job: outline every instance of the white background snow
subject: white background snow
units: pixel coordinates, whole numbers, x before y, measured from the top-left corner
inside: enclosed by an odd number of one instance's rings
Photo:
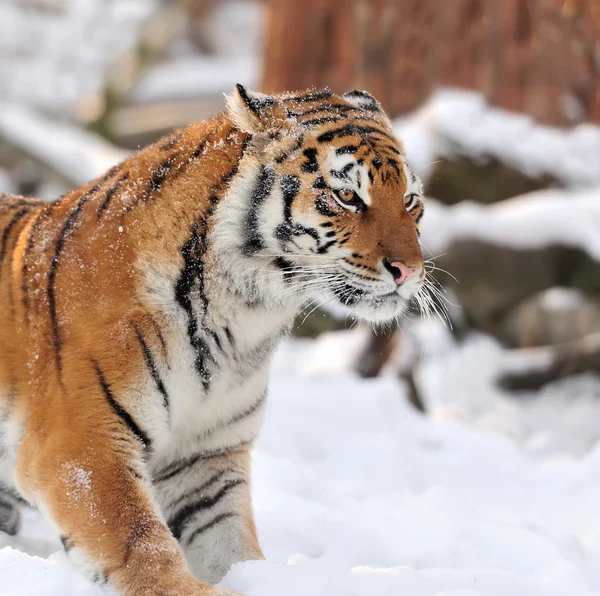
[[[333,367],[314,366],[316,350],[310,341],[288,340],[279,351],[274,365],[266,426],[254,454],[254,499],[259,535],[268,561],[236,564],[222,583],[249,596],[542,596],[579,596],[600,594],[600,446],[574,457],[568,433],[547,438],[545,456],[531,452],[532,435],[544,432],[544,420],[530,428],[532,434],[508,438],[490,429],[474,429],[455,421],[426,419],[407,406],[404,386],[391,374],[365,382],[346,370],[336,370],[338,338],[323,338]],[[105,592],[80,577],[67,560],[61,550],[58,538],[36,512],[27,512],[24,534],[16,538],[0,537],[0,594],[39,596],[99,595]],[[431,357],[429,372],[432,383],[441,382],[444,390],[428,388],[428,399],[454,399],[456,392],[471,392],[484,378],[475,368],[490,369],[498,359],[493,348],[479,346],[480,358],[460,359],[449,349]],[[501,405],[502,397],[490,395],[487,385],[487,397],[479,396],[479,406],[487,410],[488,422],[510,420],[516,425],[532,421],[516,405],[510,417]],[[598,420],[598,408],[581,412]]]

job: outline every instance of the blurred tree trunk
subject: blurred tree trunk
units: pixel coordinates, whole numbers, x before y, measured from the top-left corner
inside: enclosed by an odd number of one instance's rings
[[[355,87],[367,89],[378,97],[386,109],[394,116],[414,109],[437,87],[458,87],[480,90],[492,105],[529,114],[541,122],[565,126],[586,120],[600,122],[600,0],[304,0],[300,2],[269,0],[270,6],[266,40],[263,86],[266,92],[329,86],[338,92]]]

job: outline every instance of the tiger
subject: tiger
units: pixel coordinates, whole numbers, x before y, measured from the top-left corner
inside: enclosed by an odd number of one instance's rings
[[[402,317],[424,286],[425,270],[419,236],[424,209],[422,185],[378,100],[361,89],[338,95],[327,88],[267,95],[238,85],[226,98],[226,108],[218,115],[176,131],[137,152],[99,178],[51,202],[5,194],[0,202],[0,529],[13,535],[19,530],[21,502],[37,508],[55,526],[70,560],[89,578],[125,596],[227,596],[235,593],[217,585],[235,562],[264,559],[252,511],[250,457],[265,415],[269,364],[279,341],[289,332],[298,312],[318,296],[370,324],[388,323]]]

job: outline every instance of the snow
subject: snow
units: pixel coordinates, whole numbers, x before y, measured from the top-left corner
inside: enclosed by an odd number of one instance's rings
[[[427,215],[423,220],[423,245],[434,254],[444,253],[454,241],[470,238],[519,249],[534,249],[554,245],[562,245],[581,249],[595,259],[600,261],[600,187],[583,190],[554,189],[537,191],[490,205],[483,205],[466,201],[451,207],[446,206],[431,200],[427,202]]]
[[[547,368],[553,354],[547,347],[505,350],[497,342],[484,334],[474,333],[461,345],[456,345],[449,332],[436,322],[418,324],[413,333],[419,337],[422,350],[421,363],[417,378],[429,416],[438,421],[459,421],[482,431],[498,433],[508,437],[529,455],[542,458],[545,464],[564,461],[576,461],[593,449],[600,439],[600,381],[592,375],[581,375],[565,379],[549,385],[538,392],[519,395],[508,395],[499,389],[496,385],[499,375]]]
[[[464,90],[447,89],[438,91],[418,112],[394,122],[395,130],[403,142],[409,160],[422,177],[428,178],[437,159],[457,155],[467,155],[474,159],[495,158],[533,177],[548,175],[567,187],[529,193],[490,206],[465,201],[449,208],[430,199],[427,203],[427,215],[423,221],[423,246],[434,255],[445,252],[455,240],[472,238],[518,249],[536,249],[555,244],[580,248],[596,259],[600,258],[600,127],[587,124],[564,130],[535,123],[530,117],[490,107],[479,93]]]
[[[209,53],[205,55],[195,53],[178,39],[170,46],[169,56],[146,70],[131,93],[131,99],[135,102],[154,102],[166,100],[195,99],[216,96],[231,92],[237,82],[251,88],[259,88],[260,82],[262,27],[265,9],[260,3],[236,0],[227,0],[217,3],[200,25],[201,35]]]
[[[13,144],[46,164],[51,166],[75,186],[79,186],[94,179],[127,157],[129,152],[116,147],[99,136],[75,126],[49,118],[28,107],[14,104],[0,104],[0,137],[4,137]]]
[[[249,55],[208,57],[198,55],[194,56],[179,57],[165,61],[148,69],[136,86],[132,94],[132,100],[139,102],[152,102],[164,100],[196,98],[229,93],[236,83],[241,83],[252,88],[258,84],[258,71],[260,62],[257,55]]]
[[[490,377],[501,361],[500,348],[489,339],[478,337],[459,350],[444,330],[424,328],[423,382],[427,402],[435,419],[422,417],[406,404],[404,387],[390,374],[364,382],[336,362],[344,339],[355,342],[350,331],[326,341],[318,354],[332,364],[314,369],[314,343],[290,339],[281,346],[274,363],[266,425],[254,454],[253,498],[259,533],[267,561],[236,564],[221,584],[250,596],[398,596],[591,596],[600,594],[600,519],[597,512],[600,489],[600,447],[590,440],[586,447],[557,436],[547,451],[532,448],[533,432],[503,436],[504,429],[480,423],[476,429],[455,421],[461,417],[447,409],[443,417],[444,405],[469,403],[473,416],[537,425],[537,434],[553,431],[547,418],[526,417],[527,408],[514,401],[511,412],[503,395],[490,393]],[[98,595],[105,593],[76,574],[63,554],[48,555],[61,546],[45,521],[28,511],[23,536],[0,539],[0,594],[43,596]],[[564,414],[565,398],[586,398],[573,384],[561,393],[563,401],[538,402],[537,417],[544,411]],[[576,439],[584,425],[566,425],[565,433]],[[584,409],[590,429],[600,412]],[[73,468],[85,487],[87,476]]]
[[[122,0],[107,3],[103,0],[42,0],[36,2],[24,2],[20,0],[2,0],[0,7],[0,100],[38,107],[60,114],[74,114],[79,102],[102,89],[110,65],[135,45],[141,26],[156,6],[153,0]]]
[[[568,186],[583,187],[600,185],[600,126],[583,124],[567,129],[561,129],[536,123],[531,117],[490,107],[478,92],[454,89],[439,90],[417,113],[395,121],[395,127],[416,169],[426,178],[436,158],[458,154],[465,154],[473,158],[493,157],[533,177],[549,176]]]
[[[4,169],[0,167],[0,192],[8,194],[15,192],[15,188],[11,177],[8,172]]]

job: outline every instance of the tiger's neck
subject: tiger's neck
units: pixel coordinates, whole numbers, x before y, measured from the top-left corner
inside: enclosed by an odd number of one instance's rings
[[[210,121],[201,132],[188,129],[184,132],[185,149],[164,159],[171,169],[180,170],[180,175],[166,180],[159,203],[147,206],[154,212],[147,220],[151,229],[138,230],[136,234],[146,240],[140,250],[149,301],[163,303],[165,308],[172,308],[174,299],[180,313],[185,313],[186,324],[190,329],[213,336],[226,330],[236,332],[242,344],[250,345],[267,337],[273,338],[289,327],[301,303],[297,298],[282,299],[282,280],[264,259],[249,258],[244,252],[243,245],[249,233],[253,194],[261,167],[256,157],[251,154],[250,139],[227,119]]]

